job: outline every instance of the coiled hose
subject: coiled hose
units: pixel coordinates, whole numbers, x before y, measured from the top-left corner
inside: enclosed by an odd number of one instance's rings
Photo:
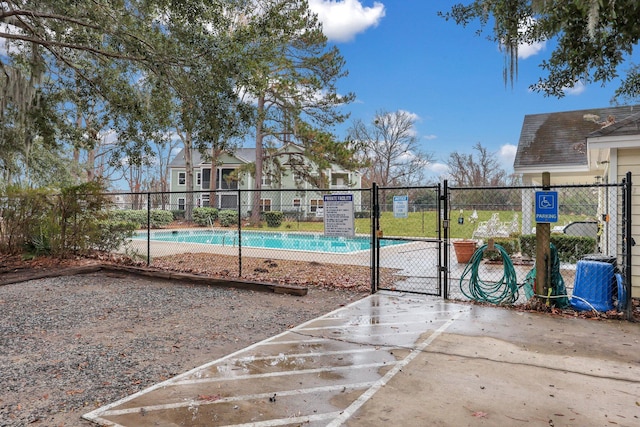
[[[480,302],[487,302],[493,304],[514,304],[518,299],[518,287],[516,271],[512,262],[508,254],[502,246],[494,243],[494,248],[501,254],[503,263],[503,276],[498,282],[489,282],[482,280],[479,276],[479,269],[484,253],[488,245],[485,244],[476,250],[470,260],[466,265],[460,280],[460,288],[462,292],[467,298]],[[465,279],[470,273],[470,277],[467,282]]]

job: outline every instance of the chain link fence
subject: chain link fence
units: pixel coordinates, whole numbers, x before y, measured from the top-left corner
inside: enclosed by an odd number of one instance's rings
[[[141,259],[146,259],[149,265],[181,271],[248,280],[295,284],[317,283],[364,290],[371,290],[371,190],[356,190],[345,188],[320,190],[269,190],[197,191],[186,193],[147,194],[146,199],[149,209],[141,209],[140,213],[148,213],[149,221],[133,238],[125,251]],[[329,236],[325,231],[325,196],[348,195],[353,206],[353,223],[348,225],[352,236]],[[117,204],[120,208],[129,206],[133,194],[119,194]],[[173,221],[161,225],[152,219],[164,212],[171,213]],[[391,272],[385,272],[384,281],[391,281]],[[138,207],[144,206],[145,200],[138,198]],[[123,209],[122,217],[126,217],[128,209]]]
[[[455,299],[471,299],[496,303],[521,303],[533,296],[536,250],[535,193],[542,188],[449,188],[446,194],[446,216],[440,186],[351,191],[354,211],[353,238],[324,236],[324,195],[348,193],[343,190],[291,190],[233,191],[118,195],[114,201],[119,208],[132,206],[141,216],[140,227],[148,229],[137,233],[127,251],[155,266],[198,273],[265,281],[330,283],[348,281],[351,276],[362,289],[370,281],[376,288],[439,295]],[[587,307],[602,311],[622,308],[625,302],[625,274],[621,267],[625,263],[623,187],[618,185],[554,187],[558,194],[558,221],[551,226],[552,259],[548,263],[552,281],[548,297],[561,306]],[[372,209],[377,209],[377,224],[372,228]],[[443,234],[445,215],[448,226],[446,241]],[[306,277],[296,277],[296,272],[304,272]],[[482,253],[471,259],[480,247]],[[360,268],[360,274],[353,274],[354,268]]]
[[[444,186],[355,189],[236,190],[153,193],[83,193],[84,189],[59,195],[37,192],[19,196],[3,195],[0,207],[0,244],[3,251],[15,253],[26,249],[38,254],[99,250],[123,254],[148,265],[175,271],[264,282],[329,285],[376,291],[382,289],[438,295],[448,298],[506,304],[526,302],[536,290],[536,195],[538,187],[480,188],[449,188],[445,181]],[[550,225],[550,256],[544,264],[550,279],[540,297],[557,306],[596,311],[623,310],[631,296],[630,223],[630,188],[625,183],[551,187],[557,194],[557,221]],[[348,231],[333,235],[325,229],[327,196],[348,196],[353,222],[340,225]]]
[[[498,304],[522,303],[532,297],[536,288],[536,202],[536,192],[543,188],[523,187],[519,188],[449,188],[449,208],[451,248],[452,253],[448,279],[448,295],[455,299],[467,299]],[[624,207],[625,185],[602,185],[552,187],[552,191],[557,193],[557,221],[550,224],[550,259],[544,261],[550,281],[544,287],[544,294],[539,296],[550,305],[581,310],[594,310],[600,312],[625,309],[629,295],[625,268],[628,254],[626,230],[627,219]],[[541,198],[543,204],[550,202]]]

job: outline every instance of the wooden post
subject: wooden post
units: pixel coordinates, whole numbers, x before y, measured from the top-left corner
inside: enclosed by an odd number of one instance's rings
[[[550,287],[550,278],[549,273],[551,265],[550,252],[550,223],[540,223],[536,222],[536,275],[535,294],[541,296],[546,296]],[[542,186],[545,191],[550,189],[550,172],[543,172],[542,177]]]

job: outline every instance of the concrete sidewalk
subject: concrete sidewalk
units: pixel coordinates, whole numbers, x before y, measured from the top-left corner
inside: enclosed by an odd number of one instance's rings
[[[559,318],[498,308],[458,304],[421,296],[379,293],[254,345],[87,414],[85,418],[102,425],[139,427],[150,426],[379,426],[640,426],[640,323]]]

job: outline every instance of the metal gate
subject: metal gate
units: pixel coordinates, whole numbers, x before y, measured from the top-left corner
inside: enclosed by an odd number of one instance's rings
[[[446,293],[446,259],[444,227],[443,204],[447,202],[442,196],[443,192],[440,184],[427,187],[379,187],[374,184],[372,188],[372,239],[373,243],[372,258],[372,291],[381,290],[389,290],[440,296]],[[382,274],[391,274],[395,276],[392,285],[380,285],[386,281],[379,280]]]

